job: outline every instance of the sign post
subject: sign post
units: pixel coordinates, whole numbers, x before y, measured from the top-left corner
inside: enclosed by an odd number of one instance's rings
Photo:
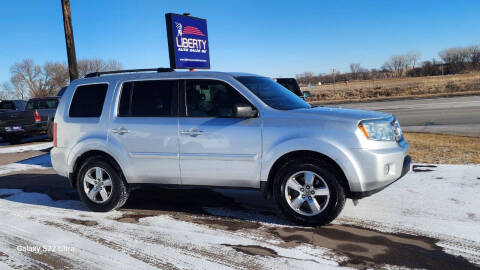
[[[209,69],[210,67],[209,49],[208,40],[207,23],[205,19],[204,19],[183,15],[169,13],[165,15],[166,19],[167,32],[169,52],[170,62],[170,67],[174,69]]]

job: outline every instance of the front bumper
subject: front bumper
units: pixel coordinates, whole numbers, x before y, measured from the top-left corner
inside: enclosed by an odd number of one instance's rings
[[[403,163],[402,170],[400,176],[396,179],[388,184],[371,190],[365,191],[355,192],[351,192],[351,199],[359,199],[367,197],[372,195],[381,191],[401,178],[407,174],[411,169],[412,165],[412,161],[411,157],[408,155],[404,158]]]

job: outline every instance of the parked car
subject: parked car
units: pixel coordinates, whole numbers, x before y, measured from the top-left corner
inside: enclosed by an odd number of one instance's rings
[[[309,97],[310,96],[310,92],[308,91],[304,91],[302,92],[298,83],[296,79],[294,78],[274,78],[275,81],[290,91],[303,99],[305,99]]]
[[[76,188],[81,199],[90,210],[103,212],[118,209],[126,202],[131,190],[150,184],[163,185],[167,187],[188,187],[197,186],[259,189],[268,198],[274,198],[284,215],[295,222],[306,225],[324,225],[335,219],[343,208],[347,197],[356,200],[380,191],[406,174],[410,170],[409,144],[405,141],[398,122],[393,115],[379,112],[323,107],[313,107],[269,78],[243,73],[197,72],[167,72],[163,72],[123,73],[119,75],[106,75],[98,73],[73,81],[65,91],[57,110],[54,126],[54,147],[51,151],[52,164],[57,173],[70,179],[71,185]]]
[[[47,134],[49,138],[53,139],[52,125],[54,116],[58,105],[59,97],[43,97],[41,98],[34,98],[29,100],[23,110],[8,111],[4,113],[0,113],[0,135],[13,144],[19,143],[23,137],[43,134]]]
[[[14,111],[21,111],[25,109],[25,104],[27,103],[23,100],[0,100],[0,114],[3,113]]]

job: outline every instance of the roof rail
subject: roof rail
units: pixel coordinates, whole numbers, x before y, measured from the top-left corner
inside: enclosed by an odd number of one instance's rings
[[[140,72],[152,71],[159,72],[172,72],[175,70],[171,68],[151,68],[147,69],[132,69],[124,70],[106,71],[89,73],[84,77],[87,78],[94,77],[98,77],[102,75],[109,74],[127,73]]]

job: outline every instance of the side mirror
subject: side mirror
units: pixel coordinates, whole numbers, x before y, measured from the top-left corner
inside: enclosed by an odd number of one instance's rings
[[[251,105],[243,103],[239,103],[241,104],[236,104],[234,107],[234,113],[236,117],[241,118],[252,118],[257,117],[258,113],[256,109],[251,106]]]
[[[307,98],[311,96],[311,92],[309,91],[303,91],[303,98]]]

